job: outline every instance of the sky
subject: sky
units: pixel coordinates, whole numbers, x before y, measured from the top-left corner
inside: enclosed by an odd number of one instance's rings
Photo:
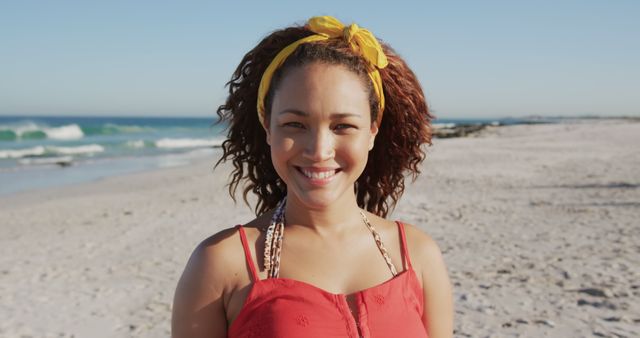
[[[192,116],[213,116],[227,93],[225,85],[243,56],[271,31],[295,24],[317,15],[333,15],[346,24],[355,22],[392,46],[407,62],[419,78],[432,111],[438,118],[457,118],[600,115],[605,116],[640,116],[640,1],[570,1],[337,1],[329,0],[313,2],[295,1],[58,1],[2,0],[0,6],[0,115]]]

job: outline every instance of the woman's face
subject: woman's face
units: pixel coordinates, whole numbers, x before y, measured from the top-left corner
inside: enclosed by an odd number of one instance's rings
[[[321,209],[334,203],[347,202],[354,198],[354,183],[362,173],[367,163],[368,152],[373,146],[378,129],[371,121],[368,94],[360,78],[344,66],[314,63],[288,70],[274,94],[270,118],[267,127],[267,141],[271,148],[272,162],[278,174],[287,186],[288,199],[293,198],[310,209]]]

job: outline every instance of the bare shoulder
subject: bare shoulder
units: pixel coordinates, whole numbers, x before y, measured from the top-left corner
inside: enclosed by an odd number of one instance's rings
[[[423,320],[426,326],[429,337],[453,337],[453,310],[452,287],[447,269],[440,248],[434,239],[425,232],[413,225],[409,224],[405,224],[405,231],[407,239],[410,256],[416,272],[421,277],[425,308]]]
[[[227,228],[207,238],[198,244],[192,253],[188,261],[177,286],[174,298],[172,321],[172,331],[174,337],[198,337],[202,336],[217,337],[222,337],[226,335],[226,323],[225,308],[229,296],[239,281],[244,260],[243,252],[237,229]]]
[[[403,223],[404,225],[410,257],[415,270],[419,275],[425,289],[446,287],[444,284],[449,282],[449,278],[448,273],[442,252],[437,242],[426,232],[412,224]]]
[[[441,251],[435,240],[427,233],[416,226],[405,222],[401,222],[404,228],[410,258],[416,272],[422,272],[430,270],[430,268],[441,264],[443,260]],[[399,243],[398,224],[394,221],[383,218],[373,214],[367,216],[374,222],[384,238],[394,239],[398,237],[398,240],[388,241],[391,243]],[[398,252],[401,251],[398,244]],[[394,244],[389,245],[393,248]]]
[[[435,240],[426,232],[414,225],[403,222],[410,256],[414,266],[422,271],[427,270],[435,265],[442,263],[442,254],[439,246]]]
[[[183,277],[188,277],[191,279],[201,279],[205,278],[209,281],[228,281],[230,276],[229,271],[233,271],[233,267],[238,265],[239,259],[243,259],[238,231],[234,228],[227,228],[205,239],[197,245],[187,263]]]

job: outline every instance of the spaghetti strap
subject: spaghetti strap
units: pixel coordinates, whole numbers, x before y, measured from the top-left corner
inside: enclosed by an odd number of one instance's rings
[[[412,266],[410,258],[405,234],[404,225],[401,221],[396,221],[400,233],[402,249],[403,261],[404,268],[405,270],[410,269],[412,269]]]
[[[245,254],[246,262],[251,272],[252,277],[254,282],[258,281],[259,279],[251,254],[245,232],[243,227],[240,224],[235,227],[238,229]]]

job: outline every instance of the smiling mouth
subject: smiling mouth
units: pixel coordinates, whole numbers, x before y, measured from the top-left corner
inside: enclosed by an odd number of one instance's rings
[[[310,170],[296,166],[295,168],[301,173],[308,178],[316,180],[320,180],[327,179],[332,177],[336,174],[342,170],[340,168],[336,169],[320,171],[314,170]]]

